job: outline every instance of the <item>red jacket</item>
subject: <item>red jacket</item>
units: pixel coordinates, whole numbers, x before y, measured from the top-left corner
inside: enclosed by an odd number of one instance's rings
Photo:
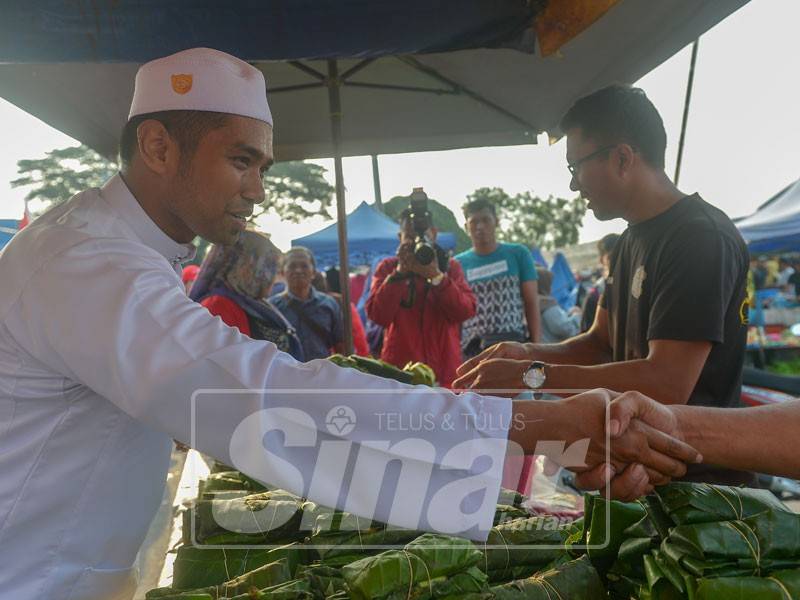
[[[433,286],[420,277],[414,276],[413,281],[416,287],[415,301],[411,308],[402,307],[400,302],[407,298],[409,293],[409,279],[391,280],[391,275],[395,272],[398,262],[396,256],[381,261],[375,271],[366,305],[367,316],[374,322],[386,328],[381,359],[402,368],[410,361],[427,363],[435,371],[438,383],[446,387],[450,386],[462,361],[460,342],[460,327],[462,322],[476,314],[476,299],[466,281],[460,264],[452,258],[449,262],[449,269],[442,282],[437,286]]]

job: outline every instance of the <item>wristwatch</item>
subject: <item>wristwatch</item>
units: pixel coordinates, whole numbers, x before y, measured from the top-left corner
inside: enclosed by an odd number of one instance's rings
[[[545,370],[546,364],[540,361],[533,361],[523,375],[523,383],[528,387],[532,389],[538,389],[542,388],[546,380],[546,375]]]

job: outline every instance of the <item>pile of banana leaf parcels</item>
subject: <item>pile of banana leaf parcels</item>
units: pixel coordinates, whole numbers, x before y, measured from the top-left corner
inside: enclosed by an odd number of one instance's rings
[[[551,516],[532,516],[520,506],[524,498],[515,492],[502,490],[490,536],[485,545],[456,537],[393,528],[317,505],[282,490],[268,490],[240,473],[219,467],[201,485],[198,499],[184,515],[184,542],[177,550],[171,587],[150,590],[147,600],[292,599],[463,599],[474,600],[642,598],[649,599],[800,599],[800,516],[790,511],[767,491],[680,483],[659,488],[655,495],[634,503],[609,502],[596,496],[586,496],[586,517],[570,524]]]

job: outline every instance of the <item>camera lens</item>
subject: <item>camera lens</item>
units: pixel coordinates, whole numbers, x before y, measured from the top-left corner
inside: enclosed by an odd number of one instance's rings
[[[419,241],[415,246],[414,251],[415,260],[421,265],[426,266],[432,263],[435,257],[435,252],[433,247],[429,244],[423,241]]]

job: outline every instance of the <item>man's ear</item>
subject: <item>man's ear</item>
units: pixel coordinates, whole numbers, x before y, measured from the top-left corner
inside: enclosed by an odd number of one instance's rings
[[[147,119],[137,127],[137,144],[140,157],[150,170],[160,175],[167,175],[177,172],[177,167],[180,160],[180,152],[176,141],[171,137],[162,123],[154,119]]]
[[[635,160],[635,152],[631,146],[623,143],[617,147],[618,157],[618,163],[617,167],[620,175],[623,176],[629,172],[633,165],[633,161]]]

